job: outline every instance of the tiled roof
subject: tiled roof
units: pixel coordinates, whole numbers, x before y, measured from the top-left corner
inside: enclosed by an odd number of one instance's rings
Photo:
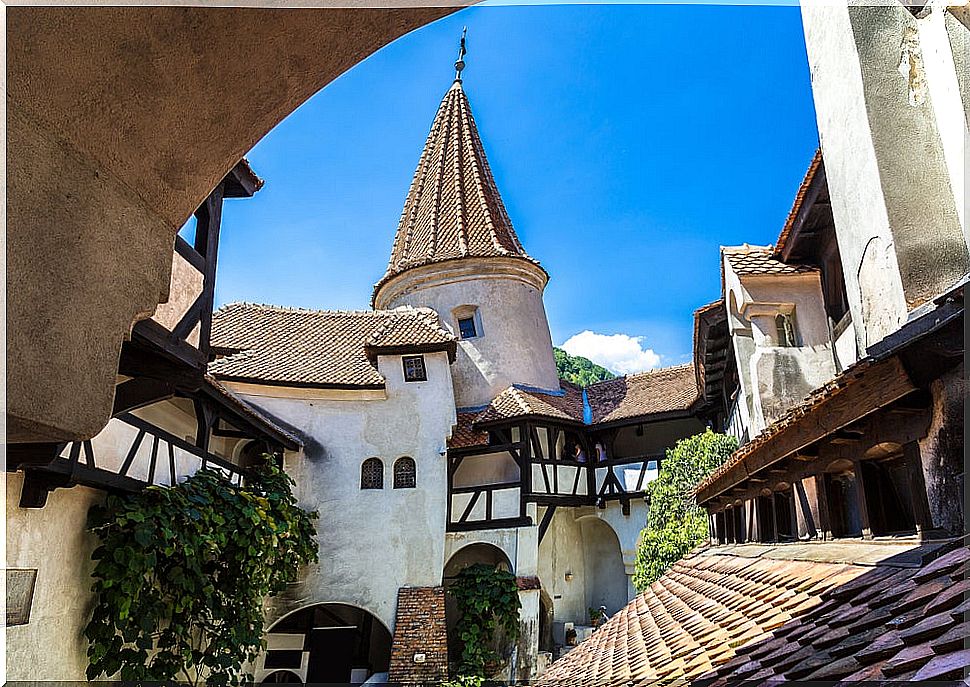
[[[744,248],[728,247],[722,249],[725,257],[735,273],[741,276],[749,275],[791,275],[818,272],[818,268],[809,265],[787,264],[773,257],[775,250],[771,247],[748,246]]]
[[[798,190],[792,207],[775,245],[772,256],[776,258],[779,258],[790,236],[796,219],[804,202],[805,197],[810,187],[815,176],[822,164],[822,159],[821,148],[818,148],[815,153],[804,178]]]
[[[556,395],[527,390],[514,386],[510,386],[497,396],[477,418],[475,423],[486,423],[527,416],[537,416],[580,423],[583,423],[583,392],[581,387],[565,380],[560,380],[562,395]]]
[[[347,388],[381,388],[385,381],[367,355],[367,347],[379,349],[410,346],[420,350],[453,350],[454,336],[430,323],[437,317],[430,310],[409,308],[383,311],[318,311],[241,303],[235,303],[222,307],[213,315],[212,340],[214,347],[236,351],[209,364],[209,373],[221,379],[290,385]]]
[[[524,259],[538,265],[524,250],[513,228],[489,167],[469,104],[460,82],[456,81],[444,96],[428,137],[403,208],[386,273],[375,288],[375,294],[385,282],[394,276],[414,267],[466,257],[506,256]]]
[[[970,585],[966,579],[970,552],[963,541],[948,551],[933,549],[923,561],[914,556],[888,557],[875,565],[783,559],[778,555],[787,545],[771,547],[775,556],[745,555],[745,546],[725,550],[707,549],[681,560],[585,641],[551,666],[536,682],[540,686],[646,685],[698,680],[711,687],[747,681],[754,685],[790,680],[959,680],[970,663],[970,653],[963,648],[970,634],[965,615],[970,605],[964,596]],[[882,545],[886,556],[896,547]],[[815,544],[816,551],[824,551],[826,544]]]
[[[478,431],[473,428],[473,424],[479,413],[475,412],[459,412],[457,415],[457,422],[451,437],[448,441],[448,448],[465,448],[465,447],[486,445],[488,442],[488,432]]]
[[[688,410],[698,397],[697,383],[693,365],[686,364],[677,366],[657,369],[596,383],[586,388],[589,403],[592,409],[592,423],[597,424],[618,421],[653,414]]]

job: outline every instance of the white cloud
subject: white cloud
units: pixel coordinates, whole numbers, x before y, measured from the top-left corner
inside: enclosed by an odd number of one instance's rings
[[[644,337],[634,337],[624,334],[605,335],[586,330],[571,337],[561,346],[567,353],[584,357],[618,374],[623,375],[640,372],[658,367],[660,363],[660,356],[651,349],[643,347]]]

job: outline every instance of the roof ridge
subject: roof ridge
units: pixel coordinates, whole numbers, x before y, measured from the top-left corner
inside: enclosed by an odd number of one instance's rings
[[[618,375],[611,379],[597,381],[585,388],[610,383],[614,383],[620,380],[646,376],[693,367],[692,361],[680,364],[654,368],[624,375]]]
[[[433,309],[425,307],[405,306],[389,309],[350,309],[346,310],[328,309],[318,309],[295,306],[287,306],[241,301],[236,301],[220,306],[216,312],[221,312],[235,307],[264,310],[268,311],[307,314],[355,316],[365,316],[382,317],[398,315],[408,316],[413,314],[419,319],[425,318],[425,311],[434,313]]]

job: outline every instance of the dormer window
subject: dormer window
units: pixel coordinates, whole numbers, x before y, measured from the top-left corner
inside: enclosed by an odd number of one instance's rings
[[[476,328],[475,321],[473,316],[463,318],[459,318],[458,322],[460,337],[462,339],[468,339],[477,337],[478,335]]]
[[[416,356],[405,356],[402,358],[405,382],[412,382],[427,381],[427,375],[424,358],[421,354]]]

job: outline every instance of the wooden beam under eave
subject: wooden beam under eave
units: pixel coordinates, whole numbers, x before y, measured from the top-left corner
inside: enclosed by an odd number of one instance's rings
[[[795,420],[780,428],[766,439],[759,441],[722,475],[697,493],[697,504],[703,504],[744,481],[753,475],[881,408],[917,390],[897,355],[884,360],[871,363],[869,367],[848,378],[843,385]]]

